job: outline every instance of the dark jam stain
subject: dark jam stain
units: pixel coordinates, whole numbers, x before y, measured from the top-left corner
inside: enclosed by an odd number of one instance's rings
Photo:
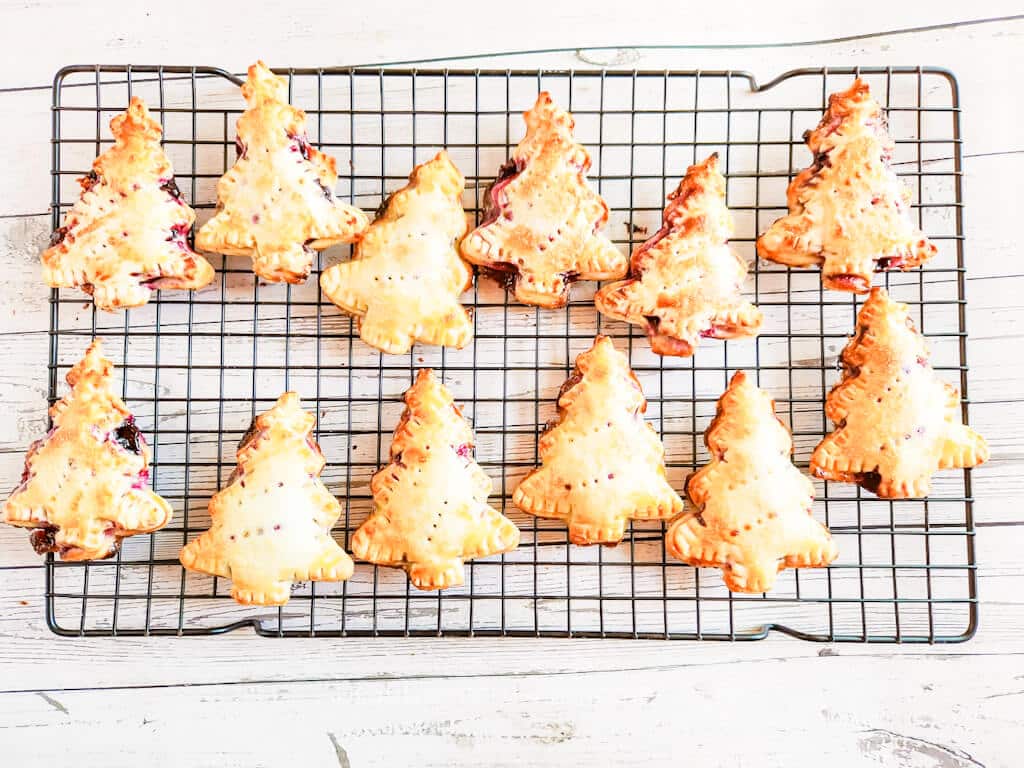
[[[56,544],[55,535],[58,530],[57,526],[47,526],[32,530],[30,534],[30,542],[36,553],[41,555],[53,552],[58,552],[61,548]]]
[[[256,422],[255,418],[251,421],[250,425],[238,445],[237,451],[240,452],[246,448],[256,437],[259,431]]]
[[[485,194],[483,216],[483,221],[492,221],[497,218],[500,206],[496,198],[497,193],[504,184],[522,171],[522,166],[513,158],[509,158],[499,169],[496,178],[488,187]]]
[[[882,480],[881,475],[876,471],[869,471],[871,472],[859,473],[857,480],[858,484],[867,490],[873,493],[877,493],[877,492]]]
[[[375,211],[374,218],[377,219],[382,218],[385,214],[393,198],[395,193],[393,192],[385,197]]]
[[[316,182],[325,198],[330,202],[334,203],[334,196],[333,191],[323,184],[319,177]]]
[[[237,158],[241,159],[246,157],[247,149],[246,145],[238,138],[236,137],[235,141],[236,155]]]
[[[128,416],[122,424],[115,429],[112,434],[113,440],[119,444],[122,449],[134,454],[141,454],[144,443],[142,436],[139,430],[135,425],[133,416]]]
[[[90,172],[80,179],[79,178],[79,183],[82,189],[83,193],[90,190],[100,182],[100,176],[94,171],[90,171]]]
[[[172,242],[179,246],[181,249],[186,251],[190,250],[188,239],[190,228],[188,224],[177,224],[171,227],[171,234],[167,239],[168,242]]]
[[[300,153],[304,160],[310,160],[312,148],[305,136],[289,134],[288,137],[293,143],[291,149]]]
[[[168,194],[178,202],[182,202],[182,194],[176,183],[176,181],[173,177],[162,181],[159,188]]]
[[[65,238],[68,232],[68,227],[62,226],[53,232],[49,242],[50,248],[60,244]]]
[[[877,260],[876,271],[895,269],[903,269],[905,262],[904,256],[889,256],[880,258]]]

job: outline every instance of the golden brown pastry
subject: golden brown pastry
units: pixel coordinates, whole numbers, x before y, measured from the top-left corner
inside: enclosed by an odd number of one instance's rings
[[[355,247],[351,261],[335,265],[325,270],[319,281],[326,296],[342,310],[358,317],[360,337],[368,344],[393,355],[408,352],[414,342],[462,348],[471,339],[473,328],[468,312],[459,302],[459,296],[472,285],[472,270],[459,256],[459,245],[469,226],[461,201],[466,180],[443,151],[432,160],[414,168],[407,186],[388,197],[380,214]]]
[[[84,357],[66,375],[71,391],[50,408],[51,430],[28,449],[22,481],[0,509],[0,522],[33,529],[31,542],[38,553],[55,552],[65,561],[101,559],[115,555],[124,537],[153,532],[167,525],[173,515],[169,503],[148,488],[150,451],[125,403],[111,391],[112,363],[102,356],[101,339],[93,340]]]
[[[250,66],[242,92],[248,107],[238,120],[236,146],[239,155],[233,167],[222,176],[217,185],[218,202],[216,215],[201,227],[196,237],[196,247],[209,251],[252,258],[254,272],[269,282],[301,283],[309,276],[315,252],[356,239],[369,223],[363,211],[336,201],[333,191],[337,181],[335,159],[314,149],[307,140],[305,112],[287,103],[287,82],[273,74],[262,61]]]
[[[486,269],[509,275],[516,298],[523,303],[548,308],[562,307],[568,302],[568,283],[575,280],[603,280],[623,277],[629,268],[627,259],[600,231],[608,219],[608,206],[588,185],[586,175],[592,162],[586,150],[573,138],[574,120],[568,112],[554,105],[548,92],[541,92],[533,108],[524,114],[527,127],[526,136],[518,145],[490,188],[485,205],[484,221],[462,241],[462,254],[467,260]]]
[[[413,386],[405,393],[406,408],[395,431],[390,451],[391,462],[375,474],[370,485],[375,506],[371,515],[352,537],[351,546],[356,557],[375,564],[405,568],[412,584],[422,590],[444,589],[464,583],[464,560],[510,551],[517,547],[520,539],[518,527],[487,503],[493,483],[473,457],[473,434],[449,391],[426,369],[421,369]]]
[[[211,527],[182,549],[179,558],[186,569],[232,579],[231,595],[239,604],[282,605],[289,600],[293,581],[342,581],[353,575],[353,561],[333,539],[330,532],[340,514],[340,504],[319,479],[326,460],[310,434],[316,417],[302,410],[296,393],[285,392],[271,409],[258,416],[240,443],[237,452],[237,466],[224,489],[214,495],[209,504]]]
[[[633,252],[629,279],[603,286],[594,297],[599,311],[610,317],[645,327],[653,351],[662,355],[689,356],[693,354],[701,336],[723,339],[757,335],[763,316],[757,307],[741,298],[741,285],[747,274],[747,264],[727,246],[733,230],[732,217],[725,204],[726,182],[718,168],[717,154],[712,154],[703,163],[691,166],[675,191],[669,195],[661,229]]]
[[[791,463],[793,444],[790,432],[775,414],[774,402],[741,371],[736,373],[718,403],[716,416],[704,435],[711,461],[687,479],[686,492],[695,508],[673,523],[666,534],[667,553],[694,566],[722,568],[724,582],[730,591],[756,593],[772,590],[778,572],[789,567],[821,567],[833,562],[839,553],[826,527],[813,518],[814,484]]]
[[[786,190],[789,214],[775,221],[756,243],[760,257],[794,267],[821,265],[823,284],[828,288],[865,294],[870,290],[873,270],[907,270],[927,262],[938,250],[912,222],[909,192],[891,167],[894,145],[887,131],[881,108],[871,96],[868,85],[858,78],[848,90],[830,95],[827,109],[818,127],[804,136],[815,159],[814,164],[797,175]]]
[[[894,302],[883,288],[875,288],[857,316],[857,332],[842,352],[843,378],[826,397],[826,415],[837,427],[815,448],[810,464],[812,474],[825,479],[858,484],[882,498],[919,498],[929,494],[931,476],[937,469],[973,467],[986,461],[989,454],[987,443],[979,434],[962,423],[958,389],[940,380],[930,366],[928,348],[909,317],[907,305]]]
[[[188,237],[196,215],[178,191],[171,164],[160,143],[163,131],[141,98],[132,97],[127,111],[114,117],[110,124],[115,143],[96,158],[90,173],[78,180],[83,192],[41,256],[44,281],[51,287],[77,287],[92,295],[96,308],[109,311],[146,305],[154,289],[196,290],[208,285],[215,275],[212,266],[191,248]]]
[[[538,446],[542,465],[530,473],[516,488],[512,499],[518,508],[532,515],[567,520],[569,540],[575,544],[615,544],[622,540],[627,520],[663,520],[683,511],[683,502],[667,482],[663,446],[657,432],[642,418],[647,406],[640,385],[623,354],[617,351],[608,337],[598,335],[592,348],[578,356],[574,373],[563,386],[558,399],[558,417],[541,436]]]

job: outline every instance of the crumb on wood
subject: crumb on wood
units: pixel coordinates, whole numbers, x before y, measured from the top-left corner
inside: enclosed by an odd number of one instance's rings
[[[424,362],[424,358],[422,356],[418,356],[420,357],[417,357],[417,362],[422,363]]]
[[[30,603],[26,600],[19,600],[19,604],[23,606],[28,606],[29,604]]]

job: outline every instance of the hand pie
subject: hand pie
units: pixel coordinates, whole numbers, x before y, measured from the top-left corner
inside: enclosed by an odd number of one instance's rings
[[[687,357],[693,354],[701,336],[723,339],[756,335],[762,322],[761,310],[740,297],[741,284],[747,273],[747,265],[727,245],[734,226],[725,202],[725,180],[718,169],[717,154],[713,154],[701,164],[690,167],[675,192],[669,195],[661,229],[635,250],[631,258],[631,279],[603,286],[595,296],[596,307],[605,315],[645,327],[654,353]]]
[[[530,473],[514,491],[513,502],[523,511],[536,516],[566,520],[572,544],[616,544],[622,539],[627,519],[654,520],[668,519],[683,510],[683,502],[667,482],[662,441],[651,425],[642,418],[647,406],[639,384],[624,355],[615,350],[610,338],[598,335],[592,348],[577,357],[574,374],[564,384],[558,397],[558,417],[542,434],[538,445],[542,465]]]
[[[21,482],[0,510],[0,522],[33,529],[30,540],[38,553],[55,552],[65,561],[104,559],[117,553],[122,539],[132,535],[153,532],[167,525],[173,515],[169,503],[148,488],[150,451],[125,403],[111,391],[112,363],[101,355],[101,340],[93,340],[85,355],[66,375],[71,391],[49,409],[52,425],[49,433],[29,447]]]
[[[96,308],[108,311],[145,305],[155,289],[195,290],[208,285],[215,275],[212,266],[189,246],[188,236],[196,215],[181,197],[169,159],[161,147],[161,125],[151,117],[144,100],[133,96],[127,111],[114,117],[110,124],[115,143],[96,158],[91,172],[78,180],[83,192],[41,256],[44,280],[50,287],[77,287],[92,295]]]
[[[447,389],[436,380],[429,369],[420,370],[414,384],[405,394],[406,408],[394,434],[390,452],[391,462],[374,475],[371,484],[375,510],[352,537],[351,548],[357,558],[381,565],[405,568],[413,585],[422,590],[442,589],[464,583],[463,560],[511,551],[519,545],[519,531],[513,523],[486,503],[493,486],[490,479],[473,458],[473,433]]]
[[[871,97],[868,85],[858,78],[848,90],[831,95],[825,115],[816,129],[805,134],[805,140],[814,157],[814,164],[794,177],[787,190],[789,214],[775,221],[757,241],[757,251],[762,258],[795,267],[820,265],[825,288],[862,293],[870,291],[873,270],[908,269],[919,266],[935,255],[937,249],[912,223],[909,192],[891,167],[894,148],[879,104]]]
[[[721,568],[726,586],[733,592],[762,593],[772,589],[778,572],[788,567],[821,567],[833,562],[839,553],[826,527],[813,518],[814,484],[791,463],[793,443],[790,432],[775,414],[773,401],[742,372],[737,372],[718,402],[717,414],[705,434],[705,443],[711,455],[709,463],[687,478],[686,492],[696,510],[685,514],[671,525],[665,538],[668,554],[692,565]]]
[[[293,581],[340,581],[350,578],[354,563],[329,533],[340,514],[340,504],[319,478],[326,461],[310,434],[316,418],[301,409],[297,394],[286,391],[271,409],[257,417],[237,448],[237,466],[224,489],[214,495],[209,504],[211,528],[181,549],[180,560],[186,569],[232,579],[231,596],[240,604],[283,605],[288,601]]]
[[[907,305],[893,302],[883,288],[875,288],[857,316],[857,332],[842,352],[843,378],[826,397],[826,414],[837,426],[816,448],[809,463],[813,475],[830,480],[855,483],[883,498],[922,498],[930,492],[930,477],[936,469],[973,467],[985,461],[990,454],[985,439],[961,422],[960,398],[956,388],[938,379],[930,365],[928,348],[909,318]]]
[[[217,185],[218,202],[216,215],[201,227],[196,237],[196,247],[221,254],[252,257],[254,273],[271,282],[302,283],[311,271],[315,251],[354,240],[367,226],[367,217],[358,209],[336,201],[333,191],[337,178],[335,159],[312,148],[306,137],[306,113],[288,104],[286,79],[275,76],[262,61],[250,67],[242,92],[248,107],[238,120],[236,146],[238,156],[234,166],[223,175]]]
[[[351,261],[332,266],[321,275],[320,283],[326,296],[342,310],[358,317],[360,337],[367,343],[389,354],[407,353],[414,342],[462,348],[472,337],[472,324],[467,310],[459,303],[459,296],[472,285],[472,270],[460,259],[458,247],[469,226],[461,201],[465,180],[443,151],[432,160],[414,168],[407,186],[391,195],[382,206],[382,211],[355,247]]]
[[[554,105],[548,92],[540,93],[534,107],[524,114],[528,130],[488,192],[482,224],[462,241],[462,254],[467,260],[489,270],[508,273],[517,299],[523,303],[548,308],[564,307],[568,300],[567,284],[575,279],[602,280],[624,277],[629,266],[626,257],[599,231],[608,219],[608,208],[602,198],[589,187],[585,176],[592,162],[585,148],[573,141],[574,120],[570,114]]]

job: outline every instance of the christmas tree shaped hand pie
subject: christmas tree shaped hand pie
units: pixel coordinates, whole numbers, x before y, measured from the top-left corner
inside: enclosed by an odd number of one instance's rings
[[[133,97],[127,111],[113,118],[110,124],[115,143],[95,159],[91,173],[79,180],[83,192],[41,256],[44,281],[52,287],[78,287],[91,294],[97,308],[109,311],[147,304],[153,289],[200,289],[211,282],[215,271],[204,258],[192,251],[187,238],[196,213],[185,203],[177,187],[170,161],[161,146],[162,129],[139,97]]]
[[[406,408],[394,434],[390,452],[391,462],[375,474],[371,483],[374,505],[372,514],[353,536],[350,544],[356,557],[376,564],[404,568],[414,586],[426,590],[462,585],[464,578],[463,560],[511,551],[519,545],[519,531],[513,523],[486,503],[493,483],[473,458],[473,433],[446,388],[436,380],[429,369],[420,370],[412,387],[405,394]]]
[[[732,591],[756,593],[772,590],[778,572],[787,567],[818,567],[830,564],[839,553],[827,529],[812,517],[813,483],[791,463],[792,436],[775,414],[774,402],[742,372],[737,372],[718,402],[716,417],[704,435],[711,457],[709,463],[688,478],[685,490],[696,511],[688,512],[671,525],[666,536],[667,553],[692,565],[721,568],[726,586]]]
[[[528,131],[490,188],[481,225],[462,241],[463,257],[484,268],[510,274],[516,298],[523,303],[549,308],[562,307],[568,302],[567,283],[573,280],[603,280],[624,277],[629,266],[626,257],[599,231],[608,219],[608,208],[602,198],[590,188],[585,177],[591,162],[587,151],[573,139],[574,120],[570,114],[554,105],[548,92],[541,92],[534,107],[524,114]]]
[[[663,446],[657,432],[642,418],[647,405],[639,384],[624,355],[615,350],[610,338],[598,335],[592,348],[577,357],[575,372],[564,384],[558,398],[558,419],[547,427],[538,444],[542,465],[530,473],[514,491],[513,501],[521,510],[537,516],[567,520],[569,540],[576,544],[616,544],[622,539],[628,519],[652,520],[667,519],[683,510],[683,502],[667,482]]]
[[[919,498],[929,494],[931,474],[938,469],[973,467],[985,461],[989,454],[986,442],[978,433],[961,423],[959,391],[938,379],[929,363],[927,345],[910,321],[906,305],[894,302],[883,288],[875,288],[857,316],[857,332],[842,352],[843,378],[826,397],[826,414],[837,426],[816,448],[809,464],[814,475],[825,479],[856,483],[883,498]]]
[[[826,288],[861,293],[869,292],[874,269],[909,269],[924,263],[938,251],[912,222],[909,192],[891,167],[894,144],[889,136],[880,106],[870,95],[868,85],[858,78],[848,90],[831,95],[825,114],[817,128],[804,134],[815,163],[797,175],[787,189],[789,214],[775,221],[756,242],[760,257],[798,268],[820,264],[823,282]]]
[[[320,282],[326,296],[341,309],[359,317],[359,334],[366,343],[392,355],[407,352],[414,342],[462,348],[472,336],[472,324],[465,308],[459,302],[459,297],[471,284],[472,272],[459,255],[458,246],[468,227],[461,201],[465,180],[443,151],[432,160],[413,169],[408,186],[391,195],[382,207],[383,214],[373,223],[355,247],[351,261],[332,266],[322,274]]]
[[[727,338],[756,335],[762,322],[761,310],[740,297],[741,284],[747,273],[747,265],[727,245],[733,226],[732,218],[725,204],[725,179],[718,170],[717,155],[713,154],[701,164],[690,167],[665,208],[662,228],[633,252],[630,279],[604,286],[594,298],[598,310],[611,317],[646,327],[653,352],[664,355],[689,356],[693,354],[700,337]]]
[[[180,560],[187,569],[232,579],[231,595],[241,604],[282,605],[288,601],[293,581],[340,581],[351,577],[354,562],[334,540],[329,531],[340,515],[340,504],[319,479],[326,460],[310,434],[316,418],[301,409],[298,396],[293,392],[284,393],[273,407],[256,418],[237,449],[237,467],[226,486],[210,500],[211,528],[181,549]]]
[[[238,120],[236,145],[238,159],[217,184],[218,203],[216,215],[201,227],[196,237],[197,247],[217,253],[252,257],[254,273],[271,282],[301,283],[309,276],[315,252],[336,244],[353,241],[367,226],[367,217],[359,209],[337,202],[333,192],[337,179],[335,159],[312,148],[306,137],[306,113],[288,104],[286,79],[275,76],[261,61],[250,67],[242,92],[249,106]]]
[[[34,529],[31,542],[38,552],[57,552],[66,561],[100,559],[115,555],[123,538],[160,529],[172,519],[171,505],[147,487],[150,452],[125,403],[111,391],[112,363],[101,355],[101,341],[96,339],[66,377],[72,391],[50,408],[52,430],[28,449],[22,481],[0,509],[0,522]]]

